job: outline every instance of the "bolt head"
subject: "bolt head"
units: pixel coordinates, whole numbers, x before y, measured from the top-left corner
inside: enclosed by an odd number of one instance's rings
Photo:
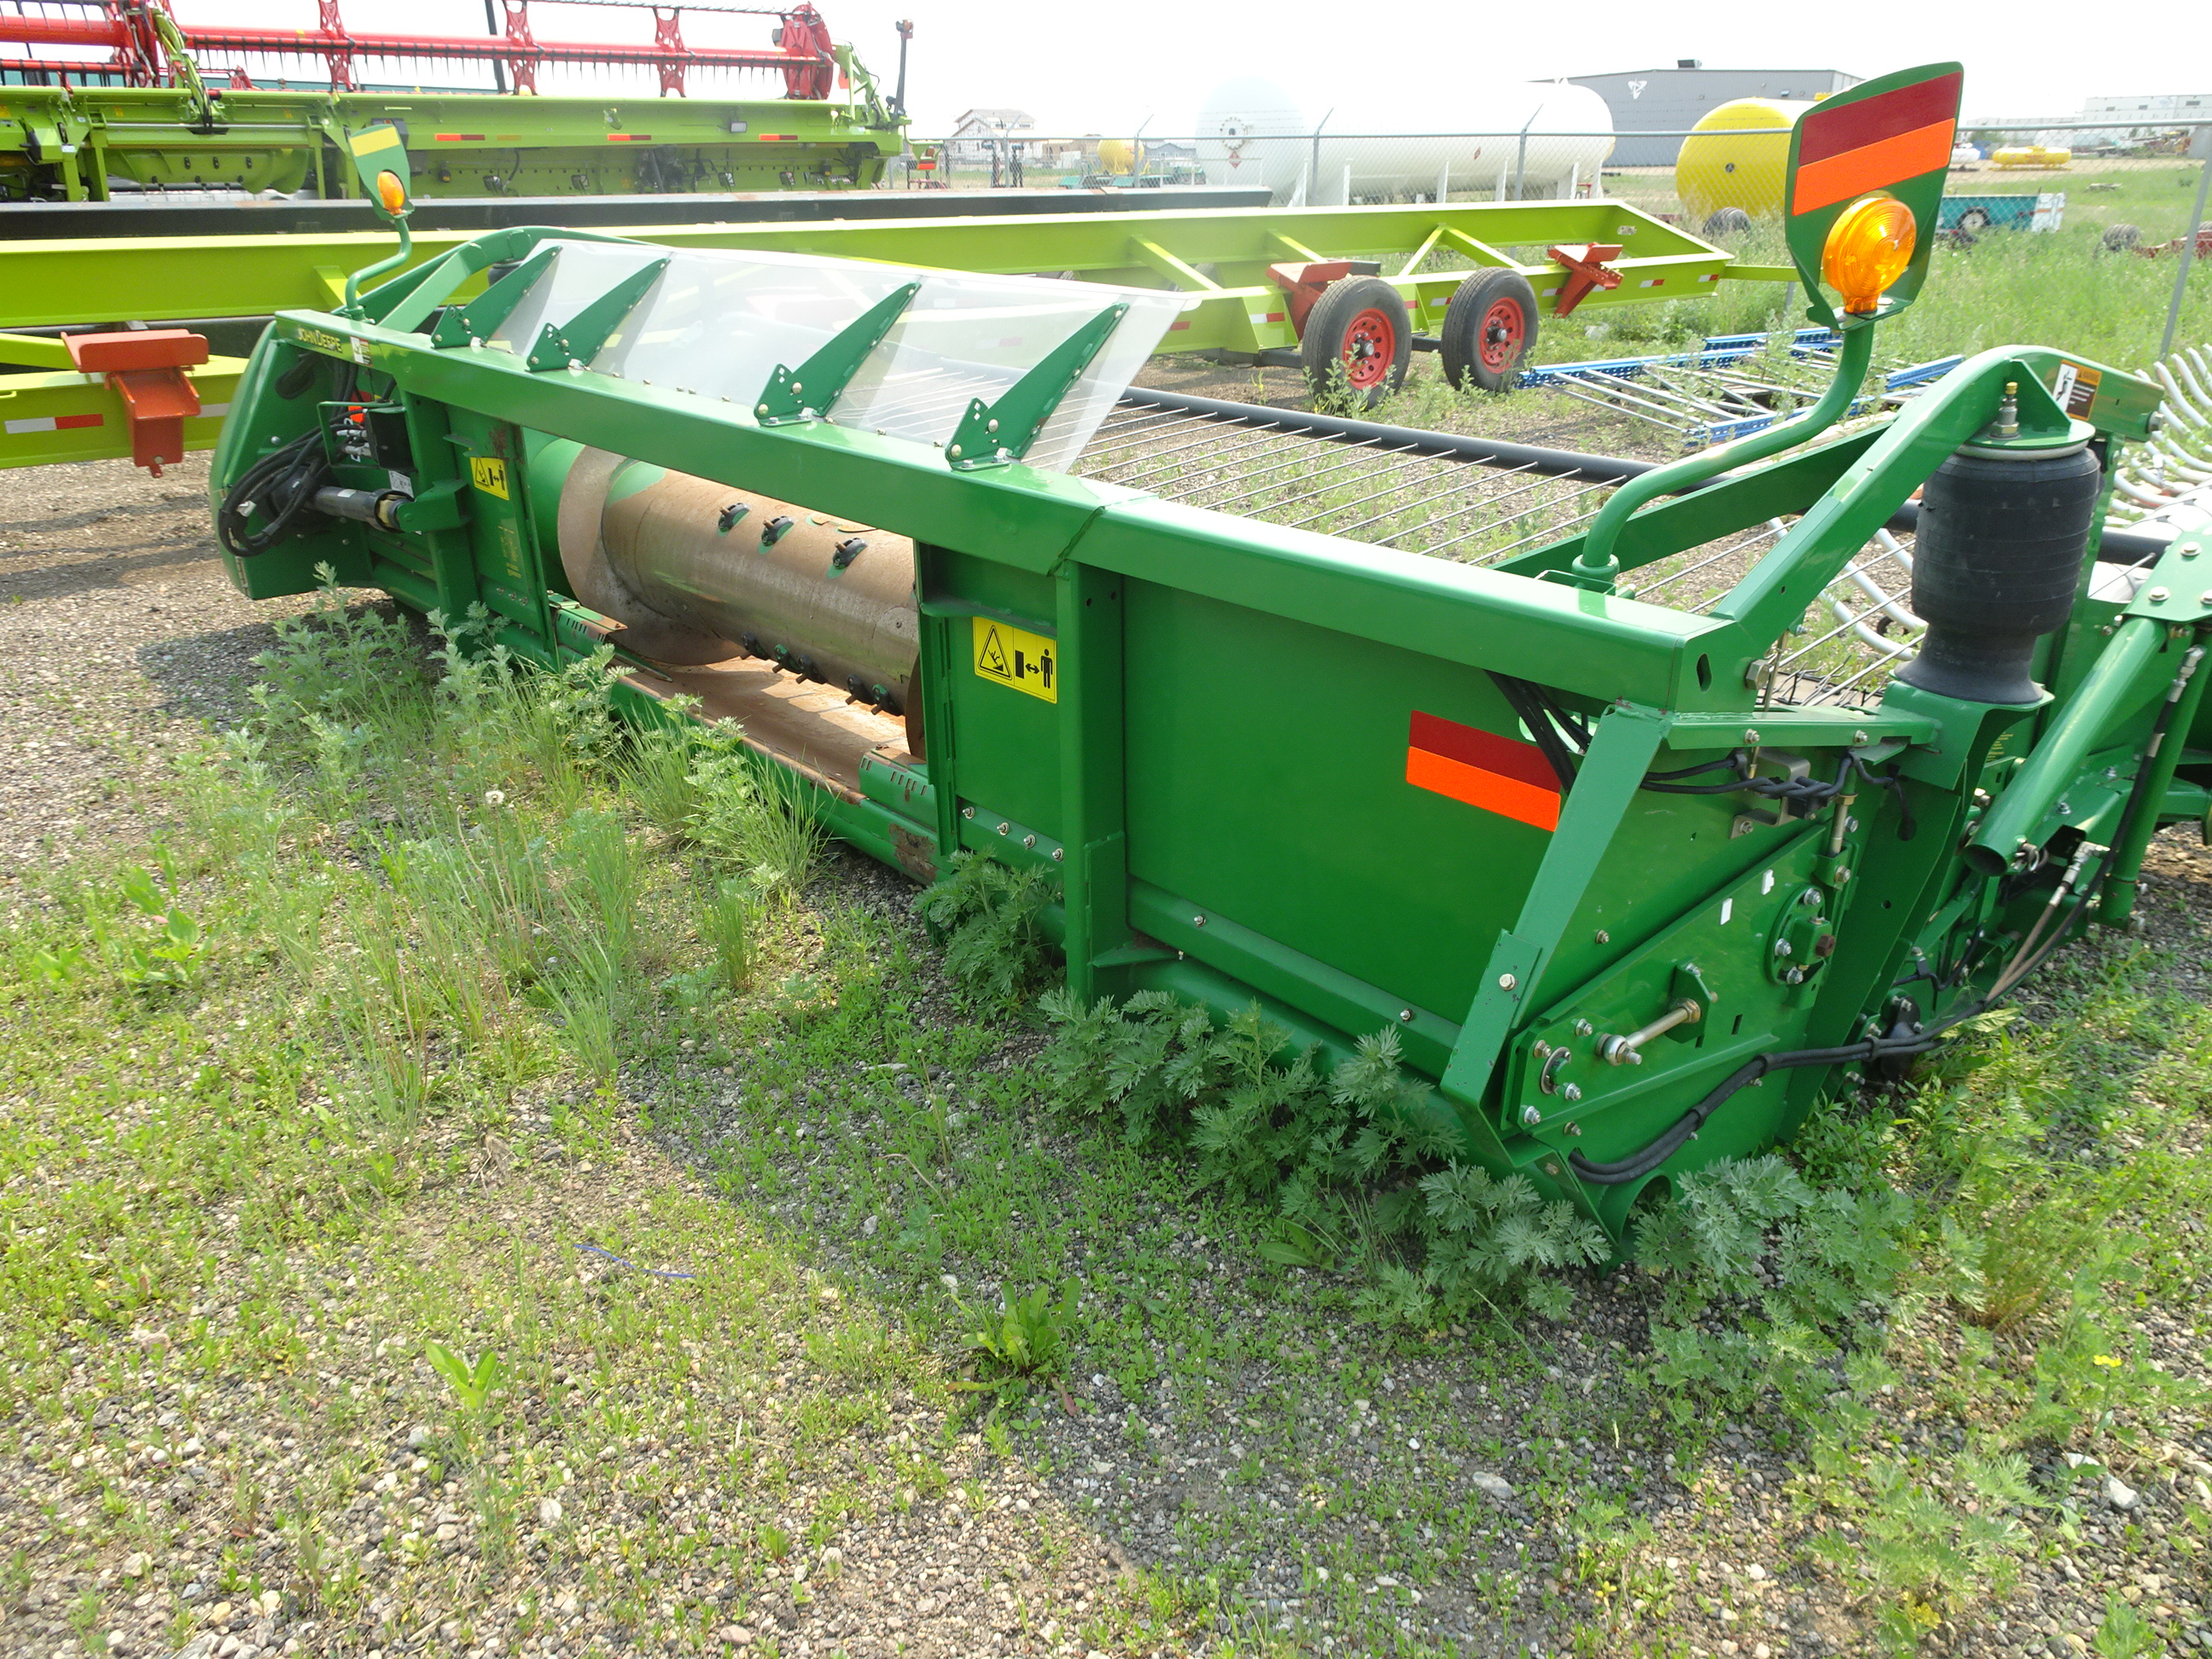
[[[1520,1115],[1521,1120],[1524,1126],[1533,1127],[1541,1123],[1543,1115],[1540,1109],[1533,1104],[1523,1106]]]
[[[962,807],[962,815],[963,818],[972,820],[975,816],[975,810],[973,805]]]
[[[1857,746],[1865,746],[1870,740],[1868,733],[1863,731],[1855,731],[1853,736],[1853,745]]]
[[[1000,422],[994,418],[986,422],[986,431],[994,434],[999,431]]]
[[[767,404],[763,403],[757,406],[757,415],[764,417],[769,413],[769,407]]]
[[[1759,744],[1760,740],[1759,732],[1755,729],[1747,729],[1743,734],[1743,743],[1755,745]]]
[[[1413,1011],[1409,1008],[1404,1008],[1400,1011],[1398,1018],[1401,1024],[1410,1024],[1413,1018]]]
[[[1517,977],[1510,972],[1500,975],[1498,981],[1499,988],[1510,992],[1517,988]]]
[[[1600,945],[1605,945],[1610,942],[1609,931],[1601,928],[1595,931],[1594,934],[1594,941]]]
[[[1800,984],[1805,977],[1802,969],[1793,967],[1785,971],[1784,977],[1786,982],[1792,985]]]
[[[1202,927],[1206,926],[1207,919],[1204,915],[1197,915],[1193,917],[1192,925],[1196,927]]]
[[[948,454],[954,459],[958,459],[962,454],[962,446],[955,444],[949,447]]]
[[[1052,853],[1052,857],[1054,862],[1063,861],[1065,857],[1065,850],[1061,848],[1054,848]]]
[[[1008,834],[1011,827],[1008,822],[1001,821],[997,827],[997,832],[1003,836]]]
[[[1583,1091],[1578,1085],[1569,1082],[1562,1091],[1563,1098],[1571,1103],[1579,1102],[1583,1096]]]

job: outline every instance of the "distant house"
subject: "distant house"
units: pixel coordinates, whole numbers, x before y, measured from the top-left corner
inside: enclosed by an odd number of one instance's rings
[[[1671,166],[1681,143],[1678,137],[1635,138],[1636,133],[1682,133],[1718,106],[1740,98],[1754,97],[1808,101],[1858,84],[1863,77],[1836,70],[1707,70],[1698,59],[1681,59],[1672,68],[1567,77],[1570,82],[1595,90],[1607,104],[1616,132],[1621,135],[1609,160],[1613,166]]]
[[[1035,132],[1035,118],[1026,112],[1012,108],[974,108],[959,116],[948,141],[948,156],[953,166],[988,164],[995,147],[1002,155],[1007,154],[1006,141]]]

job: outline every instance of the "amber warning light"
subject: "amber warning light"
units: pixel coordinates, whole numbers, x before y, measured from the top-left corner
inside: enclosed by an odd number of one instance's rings
[[[407,206],[405,185],[395,172],[387,169],[378,173],[375,183],[379,200],[385,212],[396,216]]]
[[[1822,277],[1842,295],[1846,313],[1868,314],[1876,311],[1883,293],[1910,265],[1917,245],[1917,228],[1911,210],[1896,198],[1875,193],[1850,204],[1834,222],[1825,241],[1822,258]]]

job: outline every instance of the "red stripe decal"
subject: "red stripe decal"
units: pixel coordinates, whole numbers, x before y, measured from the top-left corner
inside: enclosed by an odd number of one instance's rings
[[[97,413],[56,416],[55,429],[61,430],[101,427],[104,423],[104,416]]]
[[[1801,167],[1934,124],[1955,120],[1960,94],[1961,76],[1954,72],[1833,109],[1815,108],[1802,119],[1798,160]]]
[[[1539,787],[1557,792],[1558,778],[1534,744],[1507,738],[1415,710],[1412,715],[1408,745]]]
[[[449,133],[437,133],[433,136],[435,142],[484,142],[486,137],[482,134]]]

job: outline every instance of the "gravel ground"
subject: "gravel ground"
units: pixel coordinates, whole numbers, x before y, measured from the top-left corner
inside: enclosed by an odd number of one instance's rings
[[[1203,1570],[1177,1540],[1177,1520],[1194,1517],[1236,1529],[1259,1566],[1247,1590],[1256,1604],[1295,1624],[1315,1593],[1290,1510],[1313,1470],[1350,1483],[1416,1479],[1496,1508],[1500,1543],[1425,1596],[1381,1577],[1364,1591],[1396,1597],[1404,1631],[1463,1650],[1550,1650],[1596,1610],[1566,1568],[1567,1545],[1533,1518],[1526,1492],[1560,1474],[1620,1494],[1656,1531],[1649,1565],[1674,1587],[1662,1639],[1692,1656],[1856,1650],[1865,1641],[1866,1612],[1795,1560],[1808,1529],[1801,1468],[1765,1449],[1748,1425],[1722,1425],[1713,1455],[1694,1469],[1640,1438],[1529,1441],[1516,1427],[1536,1417],[1600,1422],[1644,1332],[1648,1293],[1630,1273],[1584,1287],[1578,1327],[1536,1332],[1542,1363],[1523,1382],[1468,1388],[1454,1346],[1391,1362],[1379,1392],[1290,1401],[1263,1364],[1196,1415],[1160,1400],[1126,1399],[1103,1373],[1081,1381],[1043,1422],[1042,1474],[1014,1461],[972,1458],[987,1504],[920,1508],[852,1539],[839,1581],[806,1603],[763,1601],[763,1624],[724,1633],[733,1648],[773,1633],[799,1654],[1066,1651],[1066,1628],[1105,1598],[1129,1565]],[[11,786],[0,799],[0,871],[15,884],[26,868],[147,834],[142,785],[202,723],[235,713],[275,611],[236,596],[213,556],[197,457],[156,483],[119,461],[16,473],[0,507],[0,591],[16,611],[0,710],[0,748]],[[2147,1445],[2066,1524],[2024,1512],[2044,1541],[2010,1598],[1936,1633],[1947,1650],[1966,1655],[2088,1652],[2110,1595],[2135,1604],[2171,1647],[2212,1650],[2203,1554],[2189,1551],[2190,1516],[2212,1505],[2212,1437]],[[2192,835],[2172,831],[2154,849],[2144,906],[2152,941],[2180,951],[2183,981],[2203,990],[2212,862]],[[0,1614],[0,1649],[12,1654],[74,1654],[58,1610],[86,1584],[38,1580]],[[318,1651],[318,1643],[253,1607],[235,1607],[220,1641],[185,1650],[194,1659],[241,1659],[259,1650]],[[1903,1383],[1887,1403],[1897,1455],[1953,1443],[1951,1413],[1925,1385]],[[2208,1376],[2203,1325],[2146,1310],[2137,1336],[2175,1374]],[[1179,1248],[1232,1320],[1253,1262],[1211,1252],[1194,1220]],[[241,1401],[221,1428],[264,1458],[264,1479],[284,1479],[283,1419]],[[848,896],[890,906],[902,896],[875,868],[845,860]],[[1528,1576],[1502,1620],[1482,1571],[1504,1565]],[[125,1634],[125,1652],[167,1652],[152,1615]],[[559,1651],[595,1650],[609,1634],[577,1620]],[[634,1144],[622,1156],[665,1166],[662,1152]],[[2057,1463],[2035,1473],[2049,1491],[2069,1478]],[[148,1465],[149,1491],[186,1479]],[[150,1399],[135,1407],[151,1419],[179,1404]],[[1364,1338],[1321,1337],[1347,1352]]]

